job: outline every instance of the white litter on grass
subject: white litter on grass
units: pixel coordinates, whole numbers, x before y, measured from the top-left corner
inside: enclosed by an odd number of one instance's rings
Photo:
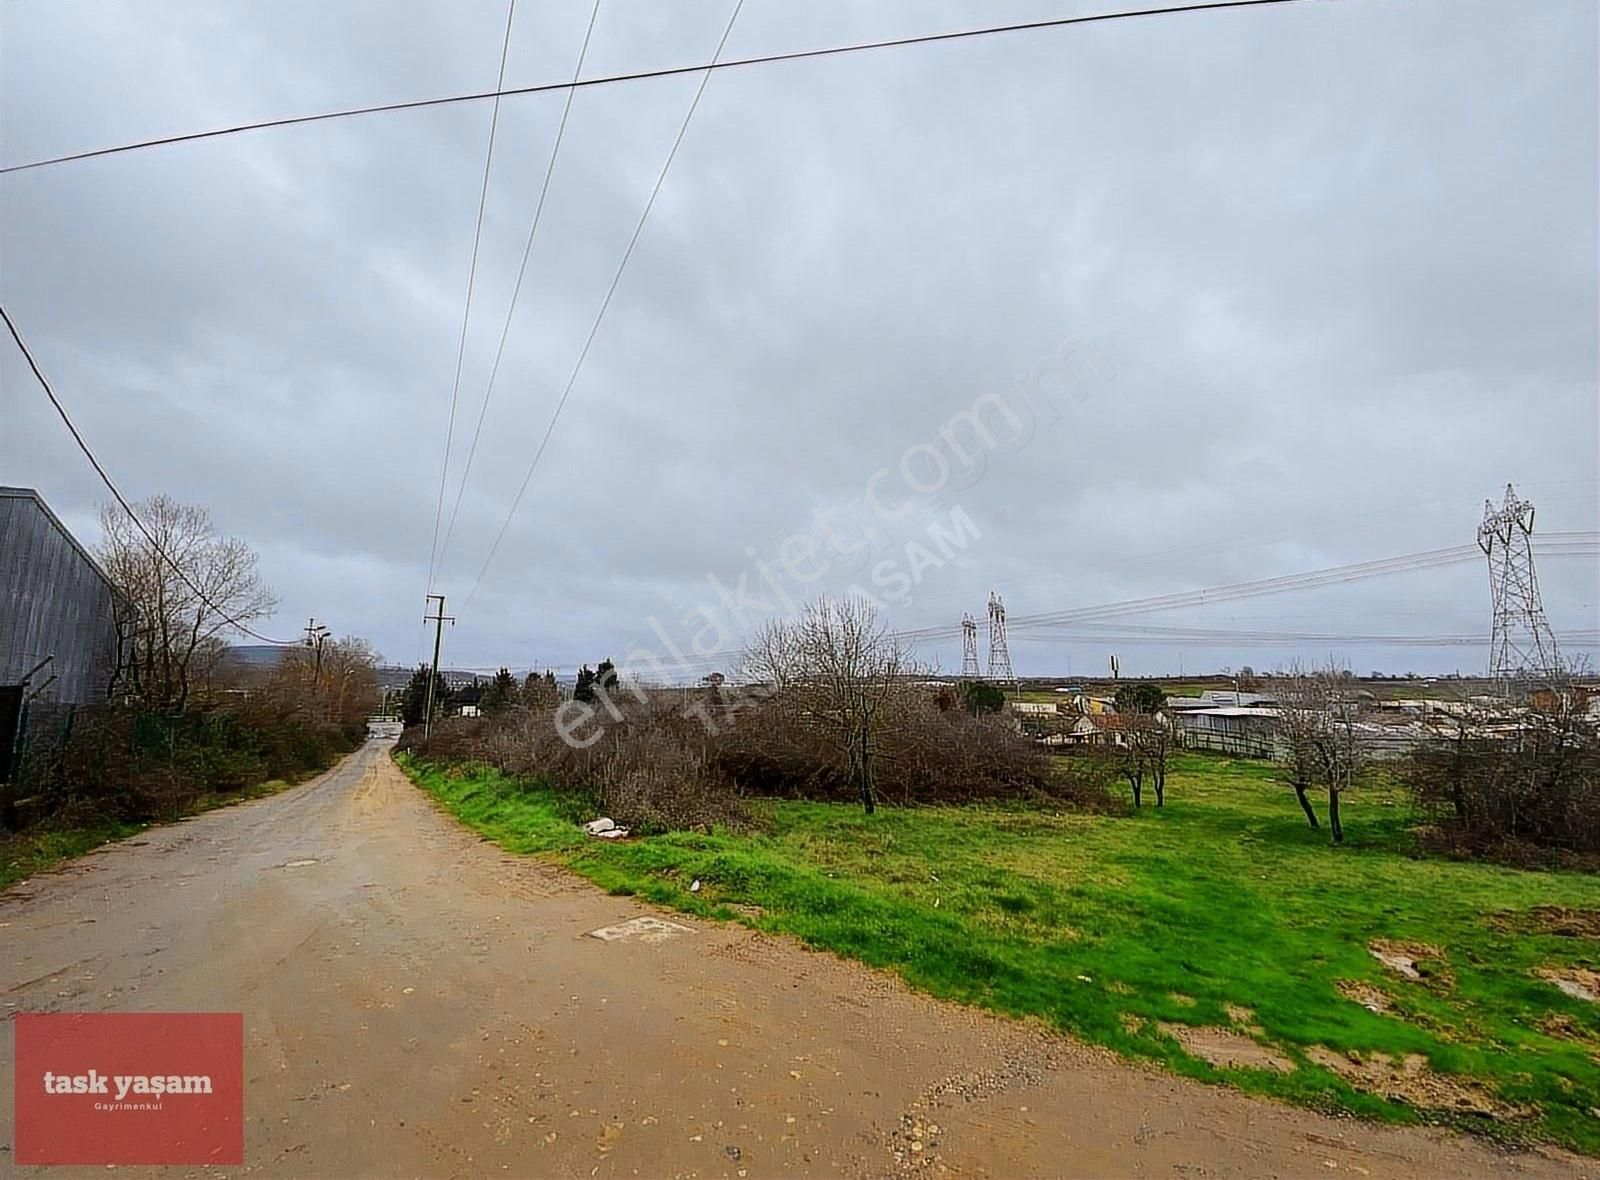
[[[700,891],[702,887],[702,883],[699,879],[695,879],[690,886],[690,892],[695,893]]]
[[[629,828],[618,826],[610,817],[600,817],[583,825],[585,832],[590,835],[606,839],[616,839],[623,838],[629,835]]]
[[[692,928],[653,916],[641,916],[613,926],[605,927],[589,932],[587,936],[604,941],[615,941],[633,939],[648,943],[655,943],[695,932]]]

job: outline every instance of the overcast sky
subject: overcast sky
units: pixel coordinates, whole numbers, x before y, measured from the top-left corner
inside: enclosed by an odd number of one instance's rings
[[[1593,0],[1313,0],[1303,4],[1124,21],[717,72],[711,80],[555,433],[480,589],[471,592],[699,81],[691,75],[579,91],[470,480],[437,582],[460,621],[445,639],[448,665],[568,665],[621,653],[657,620],[686,647],[684,618],[776,553],[782,538],[861,501],[869,482],[908,513],[875,529],[871,556],[917,577],[888,607],[897,627],[953,625],[998,589],[1015,617],[1472,543],[1483,502],[1510,481],[1537,504],[1541,531],[1597,530],[1597,10]],[[0,177],[0,294],[91,443],[130,496],[164,493],[209,506],[219,527],[252,542],[282,610],[261,629],[291,635],[312,615],[404,662],[416,661],[451,391],[491,106],[486,102],[249,133]],[[241,121],[492,88],[507,11],[500,1],[7,0],[0,8],[0,159],[4,164]],[[1486,634],[1488,587],[1482,562],[1129,620],[1143,626],[1387,635]],[[502,103],[445,510],[449,512],[564,100],[557,92]],[[1107,0],[746,2],[726,57],[1105,10]],[[0,350],[0,482],[33,487],[89,543],[104,493],[8,342]],[[984,393],[1003,395],[1066,346],[1077,363],[1073,387],[934,497],[908,496],[899,462]],[[709,61],[732,0],[601,0],[585,75]],[[1018,628],[1011,645],[1019,673],[1100,673],[1115,649],[1127,674],[1326,656],[1330,644],[1049,638]],[[590,0],[521,0],[515,12],[507,85],[570,78],[591,9]],[[1597,627],[1594,558],[1544,559],[1545,604],[1558,633]],[[1481,670],[1487,647],[1382,648],[1339,648],[1355,669]],[[800,593],[868,585],[869,565],[840,563]],[[972,523],[946,559],[924,533],[955,511]],[[960,641],[939,640],[923,656],[959,669]]]

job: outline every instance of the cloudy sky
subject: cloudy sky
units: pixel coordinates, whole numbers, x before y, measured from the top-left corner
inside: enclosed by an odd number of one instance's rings
[[[1510,480],[1537,505],[1541,531],[1595,531],[1597,520],[1597,9],[1591,0],[1309,0],[1303,4],[1123,21],[721,71],[712,76],[553,436],[480,586],[478,579],[700,80],[692,75],[582,89],[576,97],[473,468],[435,581],[460,621],[446,638],[452,666],[592,663],[662,629],[685,649],[707,631],[718,591],[778,566],[785,538],[832,526],[854,556],[789,581],[791,597],[875,586],[899,628],[951,627],[998,589],[1014,618],[1472,543],[1483,504]],[[260,629],[289,636],[312,614],[401,662],[415,661],[491,106],[482,102],[243,134],[0,176],[0,294],[91,443],[130,496],[161,492],[209,506],[219,527],[254,543],[282,609]],[[7,0],[0,8],[0,165],[248,120],[493,88],[507,9],[500,1]],[[1200,637],[1198,631],[1439,636],[1487,632],[1487,579],[1481,561],[1127,620],[1194,632],[1047,633],[1019,625],[1011,641],[1019,673],[1100,672],[1117,649],[1125,673],[1273,664],[1328,654],[1329,641]],[[448,520],[565,98],[558,92],[502,102],[444,508]],[[746,0],[727,41],[730,57],[1104,10],[1106,0],[832,0],[804,5]],[[0,351],[0,482],[35,487],[86,541],[104,492],[7,343]],[[707,62],[728,22],[732,0],[601,0],[584,76]],[[521,0],[516,7],[505,83],[524,86],[572,76],[591,0]],[[942,428],[987,392],[1026,419],[991,451],[967,428],[970,456],[932,496]],[[1594,557],[1551,556],[1540,567],[1557,633],[1597,627]],[[1339,646],[1356,669],[1480,669],[1485,647]],[[1054,367],[1050,398],[1018,399],[1019,379]],[[922,654],[959,668],[959,640],[935,638]],[[925,530],[955,518],[963,540],[940,551]]]

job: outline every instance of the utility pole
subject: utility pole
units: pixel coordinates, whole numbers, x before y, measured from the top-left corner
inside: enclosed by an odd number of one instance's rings
[[[330,629],[324,625],[318,625],[312,616],[308,621],[308,626],[304,629],[306,634],[306,646],[314,649],[315,653],[314,674],[314,684],[319,684],[323,653],[323,645],[331,633]]]
[[[430,602],[436,599],[438,603],[437,614],[424,616],[424,622],[433,621],[436,627],[436,632],[431,671],[427,686],[424,726],[424,735],[425,741],[431,734],[435,692],[435,685],[439,675],[439,663],[443,624],[448,621],[453,625],[454,617],[444,615],[445,595],[429,594],[425,596]]]

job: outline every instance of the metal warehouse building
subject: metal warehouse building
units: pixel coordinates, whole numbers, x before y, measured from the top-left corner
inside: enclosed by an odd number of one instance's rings
[[[41,703],[82,704],[106,700],[117,651],[114,590],[106,574],[33,489],[0,486],[0,697],[12,695],[32,671],[25,696],[36,696]]]

